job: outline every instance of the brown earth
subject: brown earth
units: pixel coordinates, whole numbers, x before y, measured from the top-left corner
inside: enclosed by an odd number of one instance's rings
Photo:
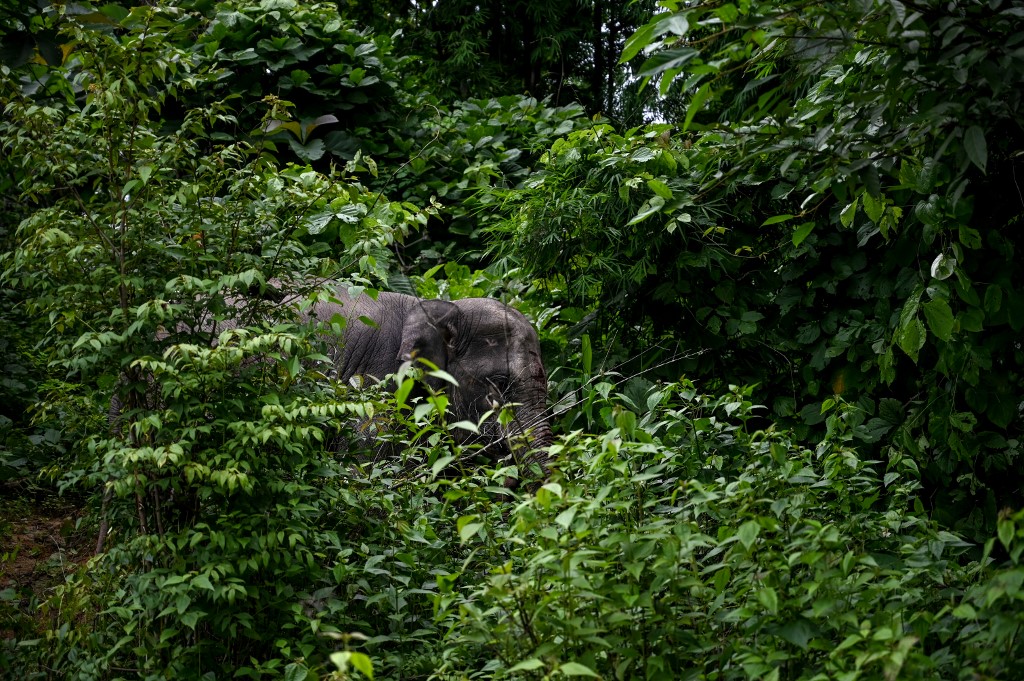
[[[84,529],[76,527],[82,515],[81,510],[54,493],[43,492],[31,493],[10,485],[0,486],[0,638],[6,639],[26,636],[37,627],[38,605],[82,563],[92,555],[94,541]]]

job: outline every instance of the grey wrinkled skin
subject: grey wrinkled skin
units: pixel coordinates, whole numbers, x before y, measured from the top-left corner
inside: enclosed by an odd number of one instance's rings
[[[547,381],[536,331],[522,313],[494,299],[476,298],[453,301],[425,300],[402,294],[383,292],[375,300],[364,294],[354,298],[339,294],[339,302],[317,302],[302,315],[315,321],[328,322],[337,314],[347,319],[341,344],[333,343],[328,350],[341,379],[347,381],[357,375],[376,381],[397,371],[404,362],[423,357],[451,375],[459,386],[447,388],[453,420],[467,420],[477,423],[488,410],[512,403],[516,418],[505,428],[492,416],[483,426],[483,449],[493,461],[511,454],[522,467],[537,463],[546,474],[547,452],[552,436],[546,417]],[[433,388],[445,387],[438,378],[426,379]],[[359,317],[371,319],[374,325],[365,324]]]

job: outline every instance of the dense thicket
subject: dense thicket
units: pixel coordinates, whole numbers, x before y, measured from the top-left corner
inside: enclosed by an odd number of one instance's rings
[[[1017,259],[1024,80],[1024,5],[1016,1],[681,2],[317,2],[249,0],[93,4],[40,1],[0,8],[0,241],[2,248],[0,483],[12,494],[49,488],[78,495],[98,554],[41,597],[15,584],[0,591],[0,670],[31,678],[544,678],[561,675],[627,679],[1011,678],[1021,664],[1024,514],[1020,507],[1024,284]],[[550,477],[517,494],[500,486],[515,466],[477,464],[445,414],[446,397],[403,373],[397,393],[339,383],[326,363],[325,336],[280,303],[283,293],[314,301],[334,283],[445,298],[499,296],[535,321],[546,355],[557,438]],[[371,457],[350,429],[381,423],[391,457]],[[0,522],[0,566],[16,558]],[[211,345],[210,319],[231,327]]]
[[[670,352],[706,351],[684,367],[688,374],[721,382],[757,383],[777,418],[811,427],[821,422],[822,404],[840,397],[861,413],[857,436],[866,445],[893,445],[912,453],[921,466],[929,503],[945,522],[990,526],[999,508],[1016,503],[1022,481],[1019,442],[1024,305],[1017,230],[1024,206],[1018,175],[1024,136],[1021,95],[1024,78],[1022,7],[1014,3],[795,3],[744,6],[701,4],[658,17],[632,37],[624,56],[655,48],[640,71],[667,92],[679,87],[693,96],[680,124],[622,134],[608,127],[579,131],[553,145],[538,176],[511,196],[513,215],[497,245],[534,275],[553,283],[556,300],[600,311],[601,332],[620,341],[625,356],[635,356],[637,334]]]

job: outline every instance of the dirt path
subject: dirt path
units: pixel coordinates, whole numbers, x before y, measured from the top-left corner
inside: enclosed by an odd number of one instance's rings
[[[0,638],[24,637],[34,628],[39,603],[47,598],[55,587],[91,555],[91,542],[84,531],[75,528],[81,512],[66,500],[56,496],[19,494],[19,489],[0,488]]]

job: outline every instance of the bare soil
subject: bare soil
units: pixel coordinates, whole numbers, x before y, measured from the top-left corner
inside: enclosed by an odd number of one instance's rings
[[[82,512],[73,503],[47,491],[30,491],[10,485],[0,486],[0,639],[23,638],[38,628],[38,605],[82,563],[92,555],[93,541],[86,530],[78,527]]]

